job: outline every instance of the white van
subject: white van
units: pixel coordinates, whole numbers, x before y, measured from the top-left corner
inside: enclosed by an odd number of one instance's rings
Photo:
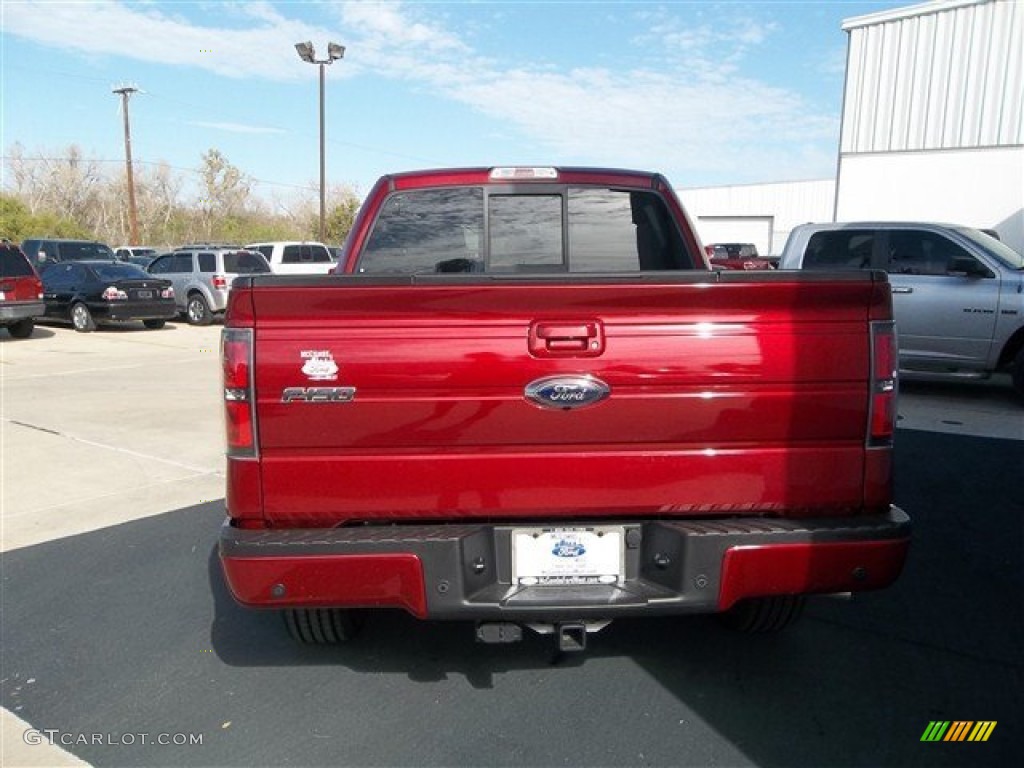
[[[245,250],[253,250],[262,253],[270,265],[273,273],[278,274],[326,274],[336,265],[330,250],[326,245],[316,242],[280,241],[250,244],[245,246]]]

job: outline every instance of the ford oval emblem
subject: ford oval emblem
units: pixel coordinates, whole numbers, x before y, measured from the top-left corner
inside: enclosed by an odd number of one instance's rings
[[[580,557],[586,553],[586,549],[581,542],[569,539],[560,539],[552,550],[552,554],[557,557],[564,558],[575,558]]]
[[[566,410],[581,408],[596,404],[610,395],[611,389],[605,382],[588,375],[556,376],[542,378],[529,383],[525,389],[525,397],[540,406],[551,409]]]

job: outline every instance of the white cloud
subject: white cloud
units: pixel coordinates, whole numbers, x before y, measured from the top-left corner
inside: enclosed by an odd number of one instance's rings
[[[283,134],[287,132],[278,128],[226,122],[205,122],[196,121],[187,123],[190,125],[228,132],[247,134]]]
[[[558,70],[550,62],[508,65],[484,56],[428,14],[438,13],[436,6],[356,1],[324,7],[337,15],[337,29],[327,29],[283,16],[289,8],[262,2],[215,6],[219,26],[204,26],[145,4],[95,3],[5,3],[5,32],[50,45],[107,55],[202,68],[222,76],[282,81],[309,76],[292,49],[293,41],[310,39],[321,45],[330,38],[346,45],[350,51],[337,77],[353,77],[373,73],[467,106],[524,135],[529,146],[553,153],[552,161],[653,167],[671,173],[714,173],[743,180],[769,177],[798,178],[832,173],[837,117],[818,114],[795,93],[738,74],[740,62],[750,49],[762,45],[778,29],[775,24],[733,14],[720,21],[703,11],[700,24],[687,26],[667,6],[641,12],[648,30],[634,41],[637,50],[657,50],[656,63],[626,71],[597,67]],[[205,127],[239,131],[259,129],[213,122]]]
[[[401,48],[410,46],[433,52],[450,52],[465,53],[469,50],[456,36],[431,23],[413,19],[400,3],[388,2],[364,2],[351,2],[343,4],[343,18],[365,38],[387,41],[388,47]]]
[[[406,9],[398,4],[353,3],[343,6],[343,20],[356,34],[357,46],[369,70],[425,87],[519,130],[564,162],[624,165],[717,174],[748,179],[765,169],[782,178],[803,178],[833,173],[837,117],[816,114],[794,92],[736,75],[737,63],[748,49],[761,44],[777,29],[777,25],[734,16],[720,28],[709,22],[688,29],[664,10],[648,13],[649,33],[636,41],[641,48],[657,42],[664,65],[623,71],[594,67],[552,72],[550,65],[506,67],[480,56],[451,33],[402,16]]]
[[[241,4],[250,26],[246,28],[199,26],[178,15],[171,15],[148,5],[129,5],[117,2],[87,2],[41,3],[4,3],[4,35],[15,35],[64,50],[74,49],[87,54],[115,56],[144,61],[201,68],[226,77],[283,80],[299,79],[307,74],[291,46],[281,44],[282,39],[295,41],[326,34],[309,25],[287,19],[265,3]]]

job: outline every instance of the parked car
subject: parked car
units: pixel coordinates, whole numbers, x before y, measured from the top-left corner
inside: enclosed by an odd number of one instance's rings
[[[246,249],[259,251],[267,260],[273,272],[277,274],[326,274],[333,270],[336,260],[327,246],[317,242],[280,241],[249,244]]]
[[[33,333],[35,318],[45,313],[42,284],[36,271],[18,247],[9,243],[2,243],[0,247],[0,326],[6,327],[9,334],[15,338],[28,338]]]
[[[920,222],[855,222],[806,224],[793,228],[782,255],[781,269],[828,269],[885,270],[891,285],[898,336],[900,369],[907,377],[944,379],[985,378],[997,371],[1010,372],[1015,389],[1024,396],[1024,258],[1006,244],[977,229],[947,224]]]
[[[186,315],[188,322],[194,325],[208,325],[216,315],[222,314],[226,308],[231,282],[237,276],[272,272],[269,265],[260,252],[241,249],[214,248],[208,249],[200,247],[195,249],[181,249],[157,257],[148,267],[148,273],[170,280],[174,287],[178,310]]]
[[[166,321],[176,316],[173,286],[169,280],[156,278],[135,265],[111,260],[91,260],[53,264],[43,270],[42,277],[46,319],[71,322],[77,332],[88,332],[94,330],[98,322],[117,322],[142,321],[148,329],[162,328]]]
[[[751,243],[718,243],[705,246],[705,250],[710,259],[711,266],[724,269],[747,270],[772,269],[776,266],[769,259],[759,256],[756,245]]]
[[[92,260],[114,260],[115,256],[113,250],[105,244],[97,241],[70,239],[46,238],[30,238],[24,240],[21,245],[22,251],[33,265],[40,270],[52,263],[69,261]]]
[[[157,249],[145,246],[118,246],[114,251],[116,259],[130,263],[145,268],[159,255]]]

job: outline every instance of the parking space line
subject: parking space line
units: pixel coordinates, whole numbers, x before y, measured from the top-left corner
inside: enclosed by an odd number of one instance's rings
[[[195,358],[191,356],[174,360],[140,363],[117,366],[106,366],[94,368],[76,369],[65,371],[56,371],[44,373],[19,375],[5,372],[5,381],[18,381],[42,378],[52,379],[56,376],[66,376],[93,373],[105,373],[118,370],[130,370],[167,365],[177,366],[186,363],[194,362]]]
[[[30,509],[20,512],[4,514],[4,521],[11,520],[29,515],[35,515],[60,509],[64,507],[71,507],[80,508],[89,503],[112,497],[122,497],[129,492],[133,493],[145,489],[185,482],[192,481],[202,477],[213,476],[223,477],[223,473],[215,472],[200,472],[195,474],[176,478],[171,478],[133,486],[129,490],[122,489],[108,493],[87,497],[77,498],[71,502],[64,502],[44,507]],[[200,499],[196,503],[203,503],[209,499]]]
[[[94,441],[67,433],[11,419],[3,416],[0,420],[7,424],[35,430],[77,442],[89,446],[125,454],[133,457],[161,463],[201,475],[213,475],[224,477],[226,473],[222,470],[212,470],[137,451]]]

